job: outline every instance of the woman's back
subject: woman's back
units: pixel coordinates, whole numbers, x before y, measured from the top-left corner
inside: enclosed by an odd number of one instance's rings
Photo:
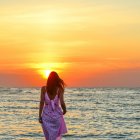
[[[52,93],[52,94],[47,91],[47,88],[48,87],[44,86],[45,90],[45,94],[47,92],[47,94],[50,100],[53,100],[56,96],[57,94],[59,97],[60,92],[59,94],[59,88],[60,87],[56,88],[55,92]]]

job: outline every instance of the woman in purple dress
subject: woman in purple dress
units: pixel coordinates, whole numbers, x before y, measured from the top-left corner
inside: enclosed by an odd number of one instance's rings
[[[57,73],[53,71],[54,72],[51,72],[48,78],[46,86],[43,86],[41,89],[40,101],[39,110],[39,123],[41,123],[41,124],[45,138],[47,140],[61,140],[61,135],[67,133],[67,129],[63,115],[66,114],[66,106],[64,100],[64,92],[65,84],[62,79],[61,80]],[[59,105],[60,103],[61,107]]]

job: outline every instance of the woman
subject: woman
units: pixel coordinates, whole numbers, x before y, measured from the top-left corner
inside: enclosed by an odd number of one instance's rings
[[[64,100],[64,91],[65,85],[62,79],[60,79],[57,73],[53,71],[54,72],[51,72],[48,78],[46,86],[43,86],[41,89],[40,101],[39,112],[39,121],[41,124],[45,138],[47,140],[59,140],[61,139],[61,135],[67,133],[67,130],[66,125],[64,120],[63,115],[66,114],[66,106]],[[59,104],[61,104],[61,109],[59,105]]]

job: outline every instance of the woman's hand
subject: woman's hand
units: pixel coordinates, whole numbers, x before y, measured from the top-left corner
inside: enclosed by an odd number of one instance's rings
[[[42,117],[39,117],[39,123],[42,123]]]

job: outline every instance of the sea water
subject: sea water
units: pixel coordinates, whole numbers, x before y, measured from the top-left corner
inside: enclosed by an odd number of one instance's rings
[[[67,108],[67,113],[64,117],[68,128],[68,133],[63,136],[62,140],[124,140],[140,140],[140,88],[66,88],[64,96]],[[44,138],[41,126],[38,120],[39,105],[40,95],[40,88],[5,88],[1,87],[0,90],[0,140],[44,140]]]

